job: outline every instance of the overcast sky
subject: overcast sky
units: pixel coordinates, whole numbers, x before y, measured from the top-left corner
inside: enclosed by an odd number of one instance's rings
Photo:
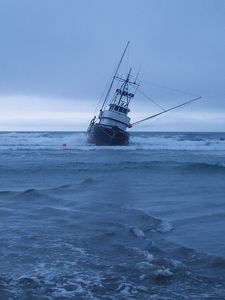
[[[124,63],[124,70],[130,65],[137,71],[141,65],[141,90],[166,108],[190,99],[194,96],[203,95],[203,100],[182,109],[136,127],[136,130],[152,130],[225,131],[225,0],[0,0],[0,130],[85,130],[108,81],[128,40],[132,43]],[[155,113],[158,109],[138,93],[131,106],[132,122]],[[186,94],[161,88],[157,85],[174,88],[186,92]]]

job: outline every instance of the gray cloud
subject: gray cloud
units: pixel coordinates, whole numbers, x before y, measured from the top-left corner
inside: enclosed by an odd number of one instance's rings
[[[141,79],[188,91],[196,95],[202,94],[206,100],[189,110],[191,114],[197,112],[225,113],[225,105],[224,98],[225,62],[224,58],[225,48],[224,30],[225,26],[225,2],[221,0],[214,1],[210,0],[125,0],[121,1],[89,0],[47,0],[32,1],[28,0],[1,0],[0,5],[0,36],[1,42],[0,65],[0,82],[1,106],[4,107],[3,98],[8,95],[23,95],[29,101],[27,96],[38,97],[46,100],[55,98],[68,99],[76,104],[75,110],[79,113],[81,102],[76,99],[89,99],[89,104],[86,109],[89,114],[94,108],[115,66],[127,40],[131,40],[131,48],[124,64],[124,69],[131,63],[136,70],[142,65]],[[143,82],[142,89],[167,107],[182,100],[187,97],[183,94],[181,98],[166,91],[157,90]],[[141,113],[149,106],[150,114],[153,109],[138,97],[134,108]],[[207,130],[212,126],[213,119],[209,118],[209,123],[205,122],[203,127]],[[200,122],[193,117],[193,122]],[[221,125],[217,127],[221,131]],[[177,129],[181,128],[180,124]]]

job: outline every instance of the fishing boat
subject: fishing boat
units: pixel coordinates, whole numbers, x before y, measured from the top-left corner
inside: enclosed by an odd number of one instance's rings
[[[136,75],[135,80],[132,80],[132,76],[131,73],[132,69],[131,67],[126,77],[118,76],[118,72],[126,52],[129,45],[129,41],[124,50],[117,67],[99,112],[98,119],[95,115],[91,121],[87,130],[88,140],[89,143],[97,145],[107,145],[111,146],[122,145],[129,145],[129,132],[126,130],[133,127],[133,126],[170,111],[183,106],[192,102],[199,100],[202,97],[198,97],[168,109],[163,109],[158,113],[132,123],[130,118],[127,114],[130,112],[129,105],[134,98],[136,92],[140,86],[137,82],[138,74]],[[112,91],[115,85],[115,81],[117,81],[117,86],[113,92]]]

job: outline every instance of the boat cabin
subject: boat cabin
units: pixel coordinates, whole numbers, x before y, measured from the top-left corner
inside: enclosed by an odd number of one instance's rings
[[[109,107],[109,111],[113,111],[120,112],[127,115],[129,113],[130,109],[119,105],[112,103],[114,104],[110,104]]]

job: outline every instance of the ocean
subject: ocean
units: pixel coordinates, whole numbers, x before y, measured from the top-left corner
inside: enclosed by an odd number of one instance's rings
[[[86,300],[103,299],[128,299],[153,300],[200,299],[220,300],[225,299],[225,133],[175,133],[145,132],[131,133],[130,146],[101,147],[87,144],[85,133],[59,132],[0,132],[0,228],[1,232],[0,249],[0,300],[24,299],[28,300],[67,299]]]

